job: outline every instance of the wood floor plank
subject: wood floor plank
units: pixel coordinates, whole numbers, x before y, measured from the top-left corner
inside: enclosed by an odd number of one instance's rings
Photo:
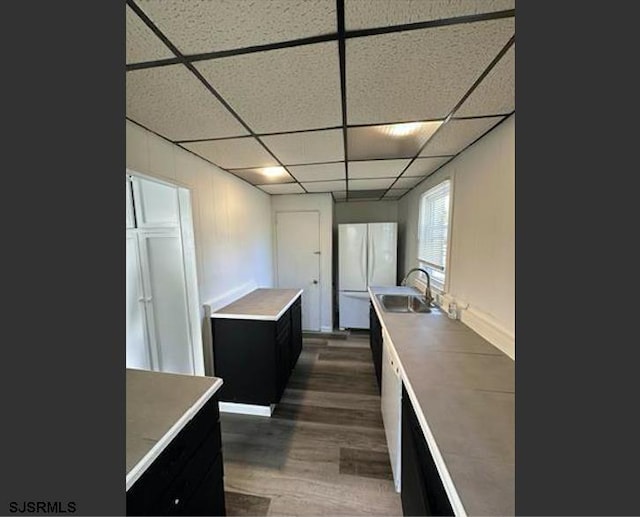
[[[340,464],[339,469],[341,474],[350,474],[360,476],[376,478],[393,480],[393,473],[391,468],[389,455],[385,452],[379,452],[368,450],[349,448],[344,447],[340,449]]]
[[[269,507],[271,502],[270,498],[258,496],[231,491],[225,491],[225,503],[227,515],[246,516],[264,516],[268,515]]]
[[[349,393],[302,390],[292,388],[288,388],[281,399],[281,403],[298,404],[326,407],[334,407],[352,409],[362,408],[373,411],[380,410],[381,399],[377,394],[373,395],[365,395]]]
[[[335,425],[339,426],[358,427],[383,428],[382,418],[379,410],[374,411],[359,409],[331,408],[316,406],[311,406],[280,403],[277,406],[271,418],[279,418],[291,420],[297,420]]]
[[[229,515],[293,515],[402,515],[401,502],[392,482],[385,435],[380,412],[380,399],[366,333],[345,340],[305,338],[302,352],[292,373],[287,387],[271,418],[245,415],[220,414],[225,475],[225,489],[232,494],[227,509]]]
[[[372,358],[370,348],[361,348],[349,349],[344,347],[328,346],[319,352],[318,360],[323,361],[335,361],[337,360],[341,361],[370,363]]]

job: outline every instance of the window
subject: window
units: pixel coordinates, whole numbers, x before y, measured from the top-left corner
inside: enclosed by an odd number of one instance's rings
[[[420,199],[419,212],[418,241],[418,259],[423,267],[428,271],[431,278],[431,286],[443,291],[445,283],[448,234],[450,197],[450,180],[445,180],[422,195]]]

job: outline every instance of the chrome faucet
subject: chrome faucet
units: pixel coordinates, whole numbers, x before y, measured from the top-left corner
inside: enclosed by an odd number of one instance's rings
[[[406,286],[407,281],[409,277],[412,272],[418,271],[422,272],[426,276],[427,282],[427,286],[423,295],[426,304],[430,307],[433,300],[431,293],[430,286],[430,277],[427,271],[421,268],[412,268],[405,276],[401,282],[401,286]]]

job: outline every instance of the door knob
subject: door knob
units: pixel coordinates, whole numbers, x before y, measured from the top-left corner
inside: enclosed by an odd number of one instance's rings
[[[313,280],[312,283],[314,284],[318,284],[318,280]]]

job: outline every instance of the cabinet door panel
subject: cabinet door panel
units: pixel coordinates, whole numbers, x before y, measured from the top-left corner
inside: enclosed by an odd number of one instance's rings
[[[128,231],[126,237],[126,322],[127,326],[126,345],[126,368],[151,369],[151,362],[149,352],[147,332],[145,318],[145,307],[138,245],[136,234]]]
[[[179,215],[178,188],[154,181],[147,180],[137,177],[132,178],[134,191],[135,203],[135,212],[138,228],[156,228],[179,227],[180,221]]]
[[[158,359],[157,370],[166,372],[194,374],[191,340],[181,241],[178,230],[171,230],[158,233],[150,232],[140,233],[141,244],[143,259],[146,263],[145,291],[149,299],[147,303],[149,324],[153,328]]]

